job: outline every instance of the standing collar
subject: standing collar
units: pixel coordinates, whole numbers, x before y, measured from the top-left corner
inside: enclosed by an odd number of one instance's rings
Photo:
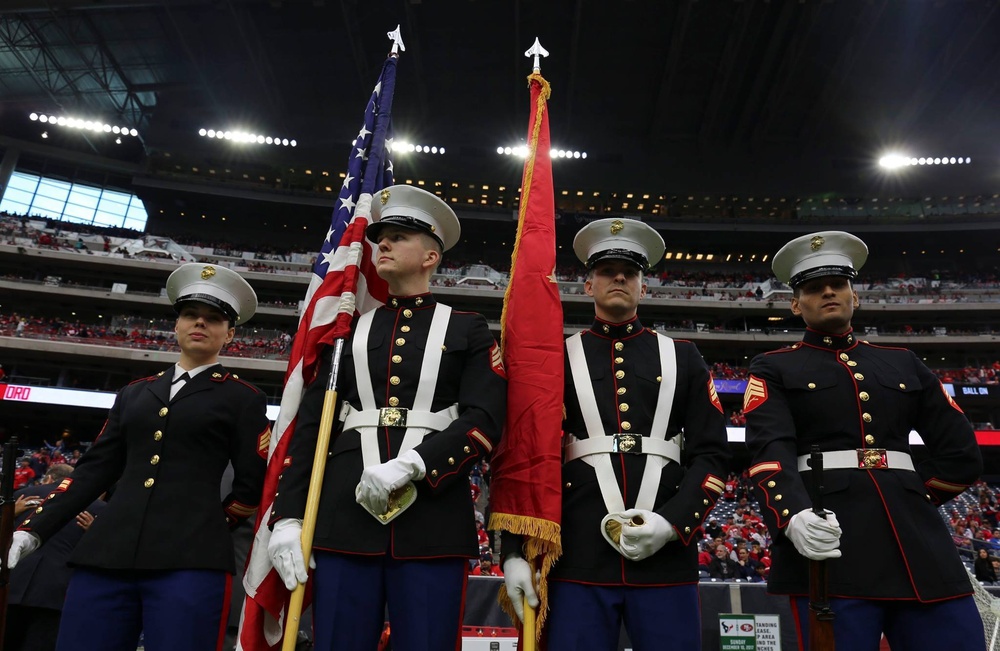
[[[818,348],[833,351],[847,349],[856,345],[858,340],[851,330],[839,335],[824,332],[807,328],[803,339],[803,343]]]
[[[428,293],[408,296],[389,296],[386,302],[385,308],[397,310],[407,308],[413,309],[418,308],[426,308],[434,306],[436,302],[432,294]]]
[[[630,320],[620,323],[611,323],[596,317],[590,329],[591,332],[605,338],[620,339],[636,335],[643,331],[644,327],[639,320],[637,315]]]

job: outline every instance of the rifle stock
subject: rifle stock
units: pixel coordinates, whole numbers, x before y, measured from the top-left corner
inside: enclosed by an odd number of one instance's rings
[[[834,614],[830,606],[827,589],[827,565],[825,560],[810,560],[809,599],[809,651],[835,651],[835,645],[833,624]],[[821,517],[826,518],[823,503],[823,457],[818,445],[814,445],[811,449],[810,465],[812,472],[812,484],[814,491],[813,512]]]
[[[0,651],[3,649],[6,623],[10,568],[8,566],[8,557],[14,530],[14,504],[13,493],[15,464],[18,448],[18,442],[16,437],[12,437],[4,446],[3,459],[3,474],[0,480]]]

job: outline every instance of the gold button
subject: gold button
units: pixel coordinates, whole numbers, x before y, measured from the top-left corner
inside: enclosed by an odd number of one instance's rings
[[[407,341],[403,338],[397,338],[394,343],[398,346],[403,346],[406,342]]]
[[[659,383],[663,382],[662,381],[662,377],[661,376],[657,376],[656,378],[656,382]]]
[[[388,401],[389,405],[394,407],[399,405],[399,399],[396,397],[390,397]]]
[[[566,482],[564,487],[568,489],[572,487],[572,482]]]
[[[624,362],[624,359],[621,357],[617,357],[613,360],[616,364],[620,364]]]
[[[399,355],[393,355],[391,359],[393,363],[399,363],[402,361],[402,357]]]
[[[397,307],[398,305],[398,300],[394,298],[391,301],[391,303],[393,307]]]
[[[31,521],[29,517],[28,519],[25,519],[22,523],[22,525],[26,525]]]
[[[847,364],[848,366],[853,367],[857,366],[857,362],[856,362],[852,360],[850,361],[848,361]]]
[[[814,389],[816,388],[816,384],[811,382],[806,386],[810,389]]]
[[[620,395],[624,395],[627,391],[628,390],[624,387],[621,387],[617,389],[617,394]]]
[[[40,506],[35,509],[35,513],[40,513],[43,511],[43,507],[41,506]]]
[[[622,342],[619,342],[615,343],[614,347],[616,351],[621,351],[624,349],[624,345]]]
[[[872,423],[872,416],[868,413],[863,413],[862,417],[865,423]]]
[[[824,337],[822,341],[826,344],[829,345],[830,345],[833,343],[832,338],[828,337]]]
[[[933,500],[929,494],[925,494],[925,498],[929,501]]]
[[[865,440],[866,444],[871,445],[875,443],[875,439],[874,436],[869,434],[865,436]]]
[[[699,512],[695,512],[694,515],[695,518],[697,519],[701,517]]]
[[[859,381],[865,380],[864,379],[864,375],[860,373],[855,373],[854,376],[855,379]]]
[[[783,495],[781,494],[776,494],[774,497],[775,501],[781,501],[783,497]]]
[[[239,376],[236,374],[232,374],[232,377],[235,379],[239,379]]]
[[[786,509],[782,511],[782,516],[788,517],[787,516],[789,515],[789,511],[790,510]]]
[[[847,361],[849,360],[849,356],[845,353],[841,353],[839,356],[842,361]]]
[[[864,391],[863,391],[859,393],[859,398],[863,401],[867,401],[871,398],[870,397],[868,393]]]
[[[900,389],[905,390],[906,388],[906,387],[905,383],[900,383],[899,386]]]
[[[159,455],[154,454],[150,459],[150,464],[152,465],[156,465],[159,463],[160,459]]]
[[[154,440],[155,441],[159,441],[162,439],[163,435],[162,431],[158,430],[156,431],[155,431],[153,436]]]
[[[623,403],[619,405],[619,410],[622,412],[626,412],[629,410],[629,406],[627,403]]]
[[[455,464],[455,460],[453,457],[449,457],[447,461],[449,465],[453,465]]]
[[[158,414],[160,417],[164,417],[168,414],[168,410],[169,411],[167,407],[164,407],[159,410]]]
[[[769,488],[773,488],[776,486],[776,482],[772,480],[767,482],[767,487]]]
[[[436,470],[432,470],[431,472],[431,476],[436,478],[438,475],[438,471]]]
[[[618,370],[615,375],[618,380],[623,379],[625,376],[625,372],[622,370]]]
[[[400,378],[397,376],[391,376],[389,380],[391,385],[396,385],[400,384]]]
[[[409,331],[411,330],[410,326],[406,325],[402,326],[401,326],[400,330],[405,333],[411,332]]]
[[[624,431],[628,431],[631,429],[631,425],[629,421],[622,421],[621,426]]]
[[[145,480],[144,485],[145,488],[150,488],[154,485],[155,481],[153,478],[149,478]]]
[[[441,348],[442,351],[446,351],[447,350],[447,346],[446,345],[442,345]]]
[[[685,532],[686,534],[690,534],[691,532],[691,528],[689,527],[685,527]]]
[[[405,319],[406,318],[411,318],[413,313],[410,309],[404,309],[402,313]]]
[[[467,452],[467,454],[471,452],[471,450],[470,446],[465,446],[463,449],[466,454]]]

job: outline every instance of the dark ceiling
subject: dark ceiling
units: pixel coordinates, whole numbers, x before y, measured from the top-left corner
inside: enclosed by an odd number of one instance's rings
[[[1000,100],[1000,3],[996,0],[658,0],[572,1],[484,0],[170,0],[4,0],[0,6],[0,135],[37,143],[43,126],[26,118],[30,111],[87,117],[136,127],[142,142],[115,146],[103,135],[63,134],[47,143],[140,161],[156,152],[180,152],[192,159],[224,164],[264,160],[273,164],[322,166],[341,172],[367,99],[389,47],[386,33],[400,23],[406,50],[400,59],[393,114],[397,138],[447,147],[446,156],[419,156],[397,163],[398,175],[506,183],[518,178],[516,161],[496,155],[495,147],[523,140],[527,125],[529,60],[523,54],[537,35],[550,54],[541,67],[553,90],[550,109],[553,144],[589,152],[586,160],[556,161],[556,186],[670,192],[757,192],[921,195],[995,193],[1000,180],[996,149]],[[911,168],[902,176],[888,176],[872,166],[880,153],[896,146],[915,156],[969,156],[973,164]],[[299,147],[265,147],[237,154],[231,143],[197,137],[198,128],[244,129],[296,139]]]

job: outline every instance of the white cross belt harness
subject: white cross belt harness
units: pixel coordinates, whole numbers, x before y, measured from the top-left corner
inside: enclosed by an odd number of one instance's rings
[[[653,510],[663,468],[668,462],[680,462],[682,434],[668,441],[666,437],[676,385],[676,355],[673,339],[657,333],[661,379],[651,430],[648,436],[622,433],[606,435],[602,424],[582,342],[582,335],[579,333],[567,339],[566,345],[570,368],[588,438],[579,440],[569,435],[564,451],[564,463],[580,457],[594,468],[603,499],[609,515],[625,511],[624,499],[619,489],[610,457],[610,453],[646,454],[646,462],[635,505],[636,509]]]
[[[356,384],[361,404],[361,410],[355,410],[345,401],[342,406],[340,417],[343,421],[343,430],[356,429],[360,434],[363,464],[366,468],[382,464],[377,437],[378,427],[390,426],[407,428],[399,453],[412,449],[421,443],[427,434],[444,429],[458,417],[458,405],[453,405],[447,409],[437,412],[430,412],[439,373],[444,341],[452,310],[446,305],[436,304],[429,330],[416,394],[412,408],[376,407],[368,357],[368,339],[376,310],[368,311],[359,318],[352,345],[356,378]]]

